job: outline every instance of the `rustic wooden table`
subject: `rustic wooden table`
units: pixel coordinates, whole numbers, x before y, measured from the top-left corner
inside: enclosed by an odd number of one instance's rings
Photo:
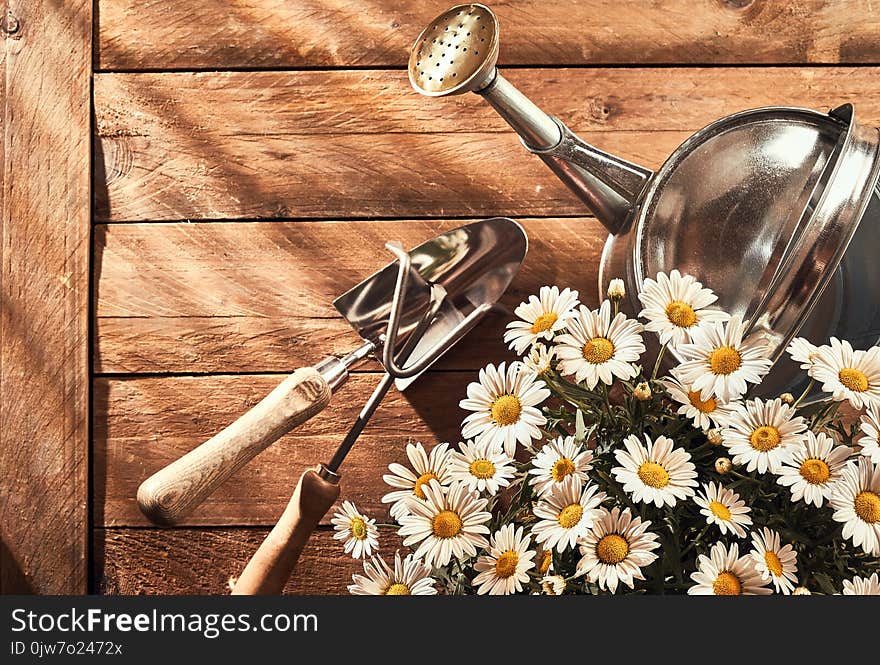
[[[389,260],[382,246],[387,238],[411,245],[467,220],[502,214],[520,219],[530,235],[531,251],[500,311],[406,395],[391,394],[346,464],[343,496],[381,518],[382,468],[402,456],[405,441],[458,441],[462,389],[483,363],[508,358],[499,337],[511,307],[545,283],[574,286],[588,304],[596,301],[597,260],[604,240],[602,229],[488,107],[472,95],[432,101],[412,93],[404,75],[408,47],[426,21],[447,7],[443,2],[336,0],[103,0],[97,1],[6,0],[21,29],[7,30],[0,66],[6,73],[2,185],[2,337],[3,590],[113,593],[224,593],[279,514],[303,468],[328,456],[379,376],[375,364],[357,373],[326,414],[264,452],[179,529],[155,529],[139,513],[134,498],[139,481],[215,432],[261,398],[287,371],[355,346],[357,338],[331,307],[331,299]],[[515,0],[495,3],[501,24],[501,67],[524,92],[597,146],[653,168],[690,133],[720,116],[750,107],[781,103],[823,109],[852,100],[862,120],[880,124],[880,6],[869,1],[769,0],[570,1]],[[289,592],[341,593],[359,565],[346,557],[325,526],[308,547]]]

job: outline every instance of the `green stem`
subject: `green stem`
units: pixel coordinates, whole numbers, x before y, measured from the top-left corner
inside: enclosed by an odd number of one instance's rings
[[[661,363],[663,357],[667,347],[668,343],[662,345],[655,361],[651,377],[651,381],[656,380],[659,370]]]
[[[806,388],[801,394],[795,401],[792,406],[796,409],[809,393],[814,385],[815,384],[815,380],[811,378]]]

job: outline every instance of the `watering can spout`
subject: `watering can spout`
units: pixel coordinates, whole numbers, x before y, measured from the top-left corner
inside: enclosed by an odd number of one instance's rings
[[[561,122],[540,109],[501,75],[496,68],[499,50],[498,19],[488,7],[476,3],[455,6],[434,19],[417,38],[410,55],[408,71],[410,81],[416,91],[431,98],[473,92],[482,95],[520,136],[525,147],[540,157],[553,171],[587,206],[613,235],[627,231],[640,196],[653,173],[647,169],[596,149],[580,139]]]
[[[485,87],[475,91],[487,100],[519,135],[525,148],[540,157],[548,166],[587,206],[611,234],[616,235],[627,231],[640,196],[653,174],[651,170],[602,151],[580,139],[559,119],[546,114],[496,71],[493,79]]]

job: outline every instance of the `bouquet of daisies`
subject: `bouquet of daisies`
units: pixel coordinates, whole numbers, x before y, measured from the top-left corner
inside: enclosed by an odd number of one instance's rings
[[[671,593],[730,595],[751,594],[880,594],[880,346],[861,351],[835,338],[818,347],[798,337],[787,350],[811,380],[801,396],[784,394],[772,399],[744,399],[748,390],[759,383],[772,366],[761,340],[744,336],[747,323],[714,307],[716,295],[692,277],[673,271],[645,281],[639,296],[643,324],[618,309],[625,296],[621,280],[612,280],[607,298],[595,311],[578,303],[578,291],[548,286],[517,308],[503,338],[522,360],[483,368],[459,405],[470,413],[462,423],[462,442],[453,447],[443,442],[429,451],[419,442],[406,446],[409,465],[391,464],[383,480],[394,489],[383,497],[395,524],[378,525],[347,501],[332,520],[347,552],[364,560],[364,575],[356,574],[349,589],[354,594]],[[377,554],[379,526],[396,529],[407,552],[396,552],[391,564]],[[641,365],[646,331],[658,335],[660,351],[650,364]],[[667,375],[659,375],[664,358],[681,360]]]

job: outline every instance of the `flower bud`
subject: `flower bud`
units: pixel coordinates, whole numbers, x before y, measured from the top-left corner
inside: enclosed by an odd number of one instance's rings
[[[652,392],[650,387],[647,382],[641,382],[634,387],[633,393],[634,397],[640,401],[645,401],[649,400],[652,396]]]
[[[610,281],[607,293],[608,298],[613,301],[620,301],[624,299],[626,295],[625,286],[623,280],[618,278],[615,278]]]
[[[792,595],[812,595],[810,591],[806,587],[802,586],[798,586],[793,590]]]
[[[721,445],[723,441],[721,430],[717,428],[713,428],[706,432],[707,438],[709,443],[716,446]]]
[[[545,577],[541,580],[542,589],[546,595],[561,595],[564,591],[566,587],[566,581],[562,576],[554,575]]]
[[[790,393],[787,392],[780,395],[780,400],[784,403],[789,405],[793,404],[795,400],[794,396]]]
[[[732,468],[732,463],[730,459],[725,457],[722,457],[715,460],[715,469],[717,473],[724,475],[728,474]]]

